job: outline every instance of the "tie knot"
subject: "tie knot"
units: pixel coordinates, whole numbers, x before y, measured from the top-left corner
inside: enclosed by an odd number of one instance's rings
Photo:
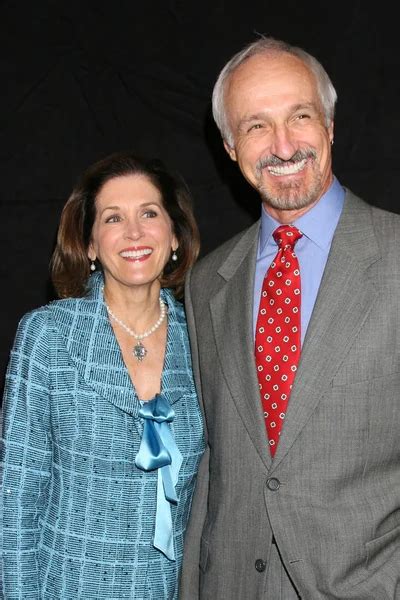
[[[297,241],[297,240],[301,238],[303,234],[295,227],[288,225],[281,225],[273,232],[273,236],[280,249],[289,246],[293,248]]]

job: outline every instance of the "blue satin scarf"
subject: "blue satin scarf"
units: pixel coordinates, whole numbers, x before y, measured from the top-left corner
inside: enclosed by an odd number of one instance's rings
[[[145,471],[150,471],[158,469],[157,500],[156,519],[154,539],[153,543],[155,547],[165,554],[168,559],[174,561],[175,557],[171,510],[171,504],[177,504],[178,500],[175,489],[182,460],[182,455],[177,446],[168,424],[174,420],[175,413],[167,399],[161,394],[157,394],[152,400],[143,403],[139,411],[139,416],[145,420],[142,438],[138,454],[135,459],[136,466]]]

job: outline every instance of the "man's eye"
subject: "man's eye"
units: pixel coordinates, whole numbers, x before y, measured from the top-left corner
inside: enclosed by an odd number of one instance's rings
[[[303,113],[305,114],[301,114],[297,116],[297,119],[301,120],[305,119],[309,119],[311,115]]]
[[[263,126],[259,123],[257,123],[251,126],[250,127],[248,131],[251,131],[257,129],[261,129],[262,127]]]

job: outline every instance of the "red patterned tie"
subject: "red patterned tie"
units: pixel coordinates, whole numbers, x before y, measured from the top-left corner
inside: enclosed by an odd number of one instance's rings
[[[274,456],[277,446],[300,355],[301,340],[300,332],[301,285],[299,264],[293,247],[302,234],[297,228],[285,224],[274,231],[273,236],[279,247],[278,251],[264,278],[255,335],[255,354],[260,392],[271,455]]]

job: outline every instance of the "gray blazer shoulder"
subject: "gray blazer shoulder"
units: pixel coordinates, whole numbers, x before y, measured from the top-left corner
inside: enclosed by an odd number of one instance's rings
[[[203,277],[208,277],[217,272],[224,278],[228,278],[242,261],[248,253],[250,247],[257,243],[260,225],[260,219],[249,227],[229,239],[198,261],[191,274],[191,279],[195,282],[204,280]]]

